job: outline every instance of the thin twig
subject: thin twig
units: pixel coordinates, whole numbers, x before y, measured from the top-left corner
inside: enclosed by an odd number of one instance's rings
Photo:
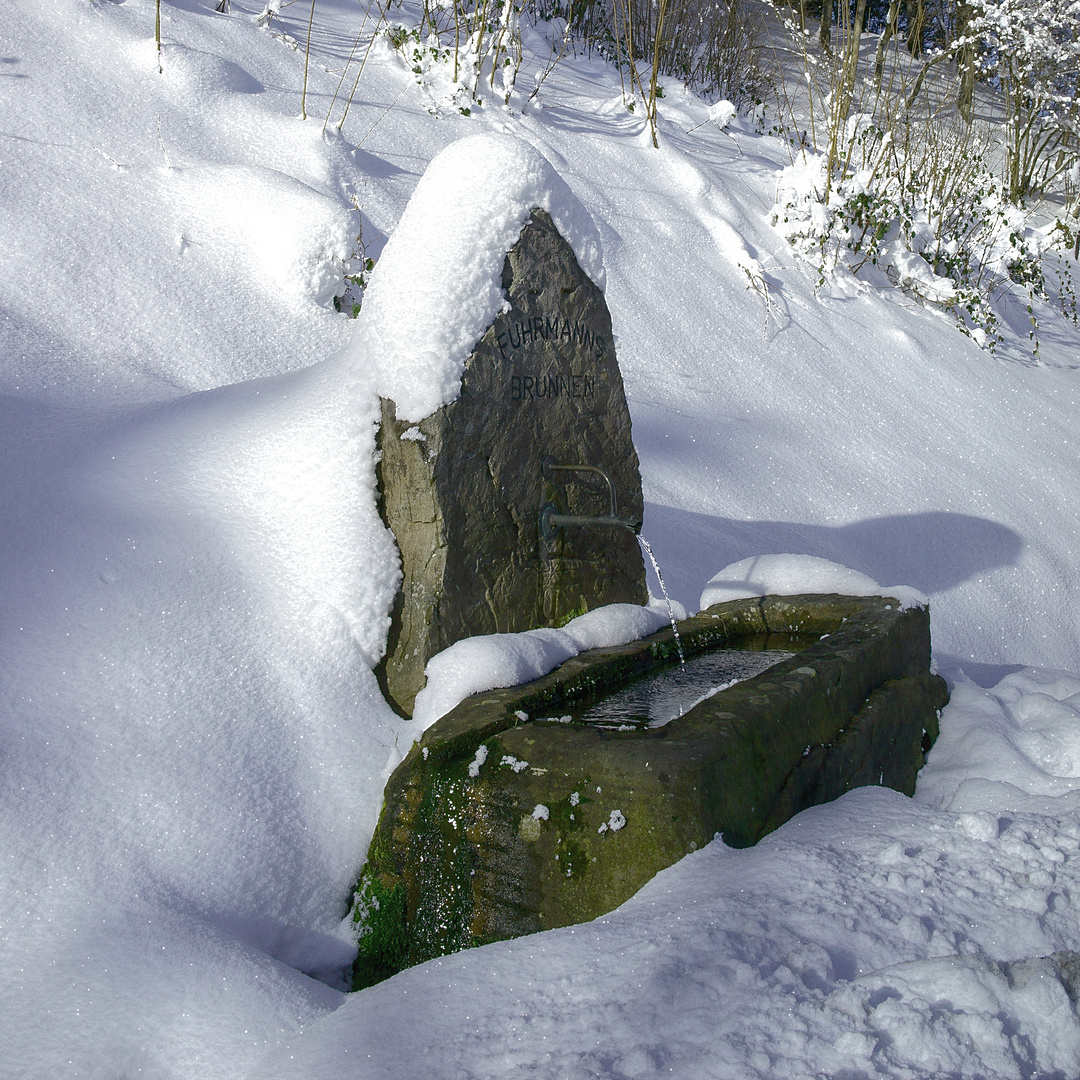
[[[158,125],[159,141],[163,154],[167,168],[171,171],[172,167],[163,139],[161,119],[159,114],[158,119]]]
[[[362,74],[372,47],[379,34],[379,30],[386,15],[386,10],[380,6],[380,15],[379,20],[370,38],[344,109],[343,114],[337,125],[337,131],[341,131],[350,109]]]
[[[371,126],[357,145],[357,149],[361,147],[375,128],[381,121],[395,106],[408,89],[410,84],[407,83],[398,96],[384,111]]]
[[[305,52],[305,59],[302,98],[302,119],[307,120],[306,107],[306,95],[311,37],[314,13],[316,0],[312,0],[309,18],[309,22]]]

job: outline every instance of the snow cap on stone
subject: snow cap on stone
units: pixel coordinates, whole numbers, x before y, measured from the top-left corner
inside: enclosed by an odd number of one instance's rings
[[[900,601],[901,608],[927,606],[928,600],[923,594],[908,586],[882,586],[866,575],[845,566],[814,556],[790,554],[776,554],[751,557],[726,566],[709,580],[699,600],[699,610],[727,601],[769,595],[836,594],[851,596],[890,596]]]
[[[348,354],[353,363],[376,368],[378,393],[396,401],[398,418],[417,422],[458,397],[466,358],[505,303],[501,276],[506,253],[513,247],[534,208],[544,208],[573,250],[582,269],[601,290],[604,284],[601,242],[593,220],[549,162],[530,145],[508,134],[481,134],[463,138],[443,150],[429,165],[381,256],[368,287]]]

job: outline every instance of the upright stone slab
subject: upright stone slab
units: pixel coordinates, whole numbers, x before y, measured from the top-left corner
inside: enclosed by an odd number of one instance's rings
[[[540,508],[552,502],[562,514],[604,516],[610,513],[607,485],[596,474],[543,471],[545,457],[559,464],[599,466],[612,478],[620,516],[640,523],[643,510],[639,465],[604,296],[584,273],[547,213],[536,208],[504,264],[502,284],[511,304],[484,333],[466,364],[460,398],[415,425],[397,420],[394,401],[382,400],[380,484],[383,514],[401,549],[404,579],[393,614],[386,656],[380,671],[388,697],[409,715],[429,657],[464,637],[560,625],[584,611],[615,602],[647,602],[643,562],[636,539],[628,529],[594,526],[561,527],[549,541],[540,535]]]

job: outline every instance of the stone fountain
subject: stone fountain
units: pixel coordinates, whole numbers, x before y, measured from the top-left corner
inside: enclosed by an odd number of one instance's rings
[[[771,668],[693,701],[657,725],[647,716],[602,725],[588,720],[591,704],[678,663],[681,652],[674,627],[628,645],[583,653],[535,682],[469,697],[426,729],[387,783],[384,807],[352,905],[360,952],[354,974],[357,987],[450,951],[597,917],[625,900],[657,872],[720,834],[731,845],[752,844],[801,810],[863,784],[882,784],[910,794],[947,698],[944,682],[930,673],[929,610],[891,597],[811,596],[742,599],[712,607],[678,626],[689,661],[723,650],[782,649]],[[556,210],[528,202],[488,272],[494,276],[503,250],[502,308],[469,330],[458,396],[425,413],[391,394],[382,395],[379,476],[381,511],[401,551],[403,581],[393,609],[386,656],[377,670],[388,701],[410,716],[430,657],[466,637],[555,626],[603,604],[647,602],[644,568],[636,537],[644,508],[637,456],[605,298],[555,224]],[[503,142],[494,148],[505,159],[551,178],[536,166],[536,152]],[[445,180],[471,167],[471,155],[459,154]]]

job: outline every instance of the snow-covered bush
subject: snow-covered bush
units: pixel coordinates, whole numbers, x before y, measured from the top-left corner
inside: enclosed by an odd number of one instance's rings
[[[1033,228],[1028,212],[1010,201],[1000,178],[986,165],[984,144],[969,127],[926,125],[907,146],[864,114],[849,116],[837,156],[830,168],[829,155],[802,148],[781,176],[771,220],[800,253],[817,263],[821,285],[829,273],[842,269],[857,274],[879,271],[911,295],[954,313],[958,328],[992,351],[1000,340],[998,303],[1008,294],[1020,296],[1030,322],[1034,352],[1038,352],[1036,301],[1048,297],[1042,262],[1060,236]]]
[[[1068,174],[1077,163],[1080,128],[1077,94],[1080,83],[1080,0],[969,0],[973,14],[955,48],[959,52],[967,50],[981,77],[1000,93],[1004,109],[1004,177],[1009,197],[1016,200]]]
[[[376,261],[368,255],[368,244],[364,237],[363,226],[363,215],[355,192],[350,192],[350,199],[357,217],[357,233],[354,239],[352,251],[348,258],[341,262],[342,281],[333,298],[333,303],[336,310],[353,318],[357,318],[362,306],[364,294]]]
[[[820,45],[802,17],[778,2],[773,8],[791,36],[799,77],[797,90],[787,89],[780,102],[795,157],[780,182],[772,220],[804,255],[816,261],[821,284],[831,272],[882,273],[910,294],[953,312],[959,328],[989,349],[997,347],[1005,305],[1019,302],[1027,318],[1034,354],[1038,355],[1039,306],[1052,299],[1069,315],[1076,302],[1069,255],[1078,229],[1069,221],[1076,169],[1076,95],[1080,41],[1080,0],[976,0],[956,8],[951,40],[922,58],[910,55],[898,32],[899,0],[890,2],[886,28],[872,52],[859,45],[866,5],[860,2],[854,20],[842,11],[844,32],[834,47]],[[971,102],[977,63],[985,84],[982,109],[1000,108],[1006,123],[975,119]],[[1024,205],[1025,194],[1054,182],[1057,220],[1043,207]],[[1052,227],[1034,228],[1035,213]]]
[[[484,93],[491,94],[509,105],[522,61],[520,25],[521,3],[514,0],[481,0],[472,7],[467,0],[441,0],[432,4],[425,3],[419,25],[394,24],[386,29],[387,39],[401,55],[419,83],[430,94],[433,112],[448,104],[464,115],[470,115],[473,106],[482,104]]]

